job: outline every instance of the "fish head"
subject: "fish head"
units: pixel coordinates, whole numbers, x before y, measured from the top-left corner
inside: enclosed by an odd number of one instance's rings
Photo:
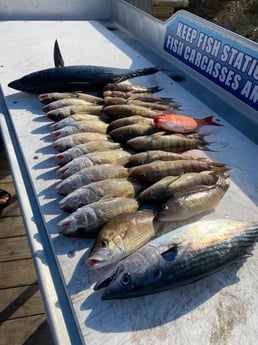
[[[14,89],[25,92],[37,92],[37,86],[40,85],[41,87],[41,83],[46,79],[45,73],[46,75],[45,70],[41,70],[43,71],[39,71],[28,74],[24,76],[9,83],[8,86]]]
[[[161,275],[160,264],[154,249],[152,252],[146,253],[137,251],[130,255],[113,266],[101,280],[94,285],[94,290],[105,288],[102,298],[103,300],[116,299],[120,299],[145,295],[150,293],[150,287],[155,281],[159,280]],[[145,254],[149,257],[147,259]]]
[[[124,234],[124,225],[126,224],[121,223],[119,228],[116,219],[121,219],[120,215],[114,218],[106,224],[103,227],[99,233],[93,248],[90,253],[86,261],[89,266],[93,268],[100,268],[111,264],[120,260],[124,255],[125,249],[123,240]]]

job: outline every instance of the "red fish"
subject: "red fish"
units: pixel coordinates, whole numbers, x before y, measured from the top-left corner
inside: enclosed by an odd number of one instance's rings
[[[209,116],[202,119],[196,119],[189,116],[182,115],[176,114],[166,114],[162,115],[156,115],[154,118],[154,122],[156,126],[165,130],[180,133],[188,133],[196,131],[201,127],[206,125],[211,126],[224,126],[221,124],[213,121],[213,116]]]

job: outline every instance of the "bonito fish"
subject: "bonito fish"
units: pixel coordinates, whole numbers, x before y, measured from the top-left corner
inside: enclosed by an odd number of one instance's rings
[[[135,77],[153,74],[159,71],[159,69],[155,67],[150,67],[134,70],[111,67],[85,65],[71,66],[64,66],[64,62],[61,55],[59,47],[56,40],[55,44],[54,53],[55,67],[42,70],[31,73],[9,83],[8,86],[17,90],[27,92],[36,93],[40,93],[62,91],[92,91],[99,90],[107,84],[119,82]]]
[[[135,198],[138,193],[143,189],[142,185],[135,181],[129,179],[123,178],[118,178],[116,179],[108,179],[91,183],[82,187],[77,189],[73,192],[64,197],[59,203],[60,207],[64,210],[68,212],[72,212],[81,206],[89,204],[98,201],[102,199],[109,199],[117,197]]]
[[[102,267],[112,264],[122,259],[141,247],[151,239],[155,237],[159,232],[159,228],[160,224],[154,221],[154,213],[147,211],[138,211],[130,213],[119,215],[112,219],[102,227],[95,242],[94,246],[87,259],[87,264],[91,267],[96,269]]]
[[[114,299],[134,297],[156,293],[162,291],[176,288],[188,284],[205,277],[223,268],[247,254],[258,239],[258,223],[253,224],[224,219],[217,219],[213,220],[203,220],[180,227],[161,236],[151,241],[135,252],[116,264],[104,277],[102,276],[95,286],[95,290],[106,288],[101,299]]]
[[[117,215],[124,213],[133,212],[137,210],[138,206],[137,201],[133,198],[118,197],[118,198],[107,199],[84,206],[80,207],[74,212],[70,215],[58,223],[59,227],[60,226],[64,228],[59,232],[66,235],[74,235],[78,229],[83,230],[79,233],[85,235],[85,237],[96,237],[100,227]]]

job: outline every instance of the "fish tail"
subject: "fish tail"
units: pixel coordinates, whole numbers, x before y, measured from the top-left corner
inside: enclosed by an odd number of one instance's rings
[[[203,125],[218,126],[223,126],[223,124],[213,121],[213,117],[215,116],[208,116],[201,120],[201,122]]]
[[[124,76],[122,76],[120,77],[118,82],[119,82],[132,78],[140,76],[143,76],[153,74],[161,70],[157,67],[148,67],[146,68],[134,70],[130,72]]]

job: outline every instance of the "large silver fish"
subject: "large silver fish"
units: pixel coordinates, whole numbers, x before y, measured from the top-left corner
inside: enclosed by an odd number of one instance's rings
[[[135,252],[115,265],[105,276],[101,277],[93,289],[98,290],[106,287],[102,299],[112,299],[134,297],[156,293],[165,290],[177,288],[195,281],[207,276],[221,269],[247,254],[258,238],[258,221],[254,224],[223,219],[215,219],[192,223],[178,228],[163,235],[151,241]]]

